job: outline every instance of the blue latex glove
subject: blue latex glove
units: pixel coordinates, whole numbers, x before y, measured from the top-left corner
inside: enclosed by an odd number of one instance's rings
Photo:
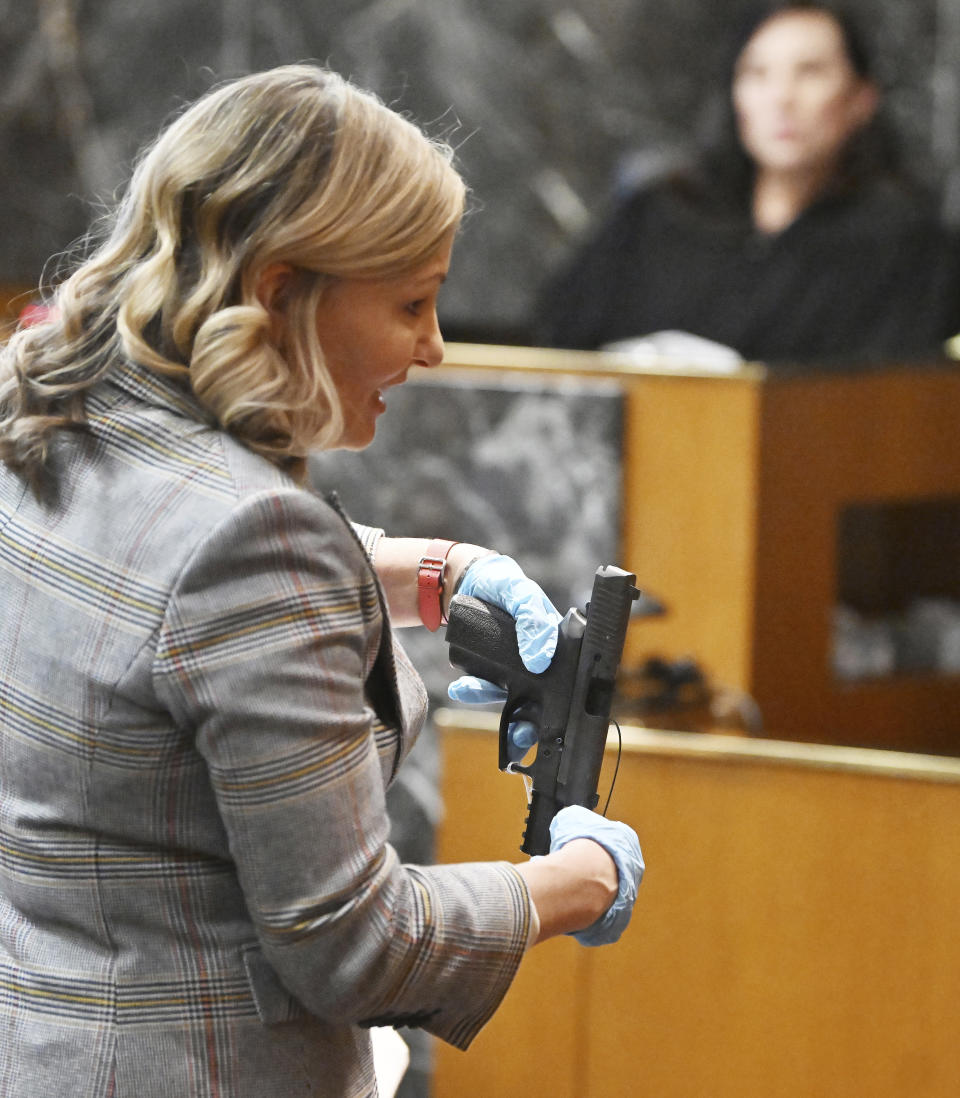
[[[491,555],[472,562],[463,577],[457,593],[475,597],[493,604],[508,612],[515,618],[519,653],[525,666],[534,673],[544,672],[550,664],[556,649],[559,624],[562,618],[539,586],[527,577],[512,558],[501,555]]]
[[[636,833],[625,823],[610,820],[583,807],[574,805],[561,809],[553,819],[550,828],[551,841],[550,852],[555,851],[575,839],[584,838],[592,839],[604,847],[615,861],[619,878],[618,895],[606,913],[592,925],[571,935],[583,946],[597,946],[616,942],[628,925],[645,866]]]
[[[481,558],[469,566],[460,583],[458,594],[470,595],[491,603],[509,612],[516,620],[519,653],[525,666],[534,673],[543,672],[549,666],[556,649],[559,622],[563,619],[539,586],[527,577],[512,558],[500,554]],[[461,676],[449,685],[448,694],[451,699],[466,704],[504,704],[507,692],[499,686],[474,676]],[[509,726],[508,755],[511,761],[519,761],[537,741],[536,727],[530,721],[518,721]]]

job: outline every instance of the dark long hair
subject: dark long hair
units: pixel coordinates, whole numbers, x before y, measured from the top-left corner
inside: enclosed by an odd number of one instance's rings
[[[864,35],[849,10],[830,0],[768,0],[751,8],[736,26],[725,54],[724,76],[726,84],[722,95],[713,95],[708,101],[697,154],[690,165],[674,174],[671,181],[677,193],[698,206],[722,216],[745,217],[749,212],[756,167],[740,142],[732,99],[734,74],[738,60],[754,34],[775,15],[792,12],[822,13],[830,17],[840,29],[844,51],[858,77],[880,84]],[[905,190],[917,188],[904,166],[900,147],[885,111],[882,99],[872,119],[847,141],[827,189],[832,193],[852,192],[875,180],[883,179]]]

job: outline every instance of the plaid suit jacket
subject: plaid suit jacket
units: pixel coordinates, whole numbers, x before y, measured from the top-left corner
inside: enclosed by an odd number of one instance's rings
[[[422,722],[426,699],[418,677],[390,634],[383,598],[362,543],[373,544],[378,532],[353,528],[335,507],[303,489],[204,419],[203,411],[175,384],[129,365],[120,365],[88,398],[89,429],[58,440],[59,499],[45,508],[0,464],[0,1095],[21,1098],[351,1098],[376,1094],[366,1024],[416,1024],[465,1048],[502,999],[523,953],[531,914],[523,881],[507,863],[433,867],[402,866],[389,844],[384,792]]]

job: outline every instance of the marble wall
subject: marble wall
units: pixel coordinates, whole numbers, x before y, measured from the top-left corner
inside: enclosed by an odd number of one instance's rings
[[[715,43],[748,0],[370,0],[35,0],[0,0],[0,281],[33,283],[47,259],[75,238],[125,175],[134,150],[174,110],[220,77],[307,57],[323,60],[374,90],[456,144],[477,210],[467,223],[443,304],[443,319],[454,338],[507,338],[521,329],[536,288],[602,208],[619,165],[651,162],[684,142],[695,129],[718,59]],[[919,170],[951,193],[960,140],[957,85],[960,78],[960,4],[955,0],[850,0],[864,16],[882,59],[892,110]]]

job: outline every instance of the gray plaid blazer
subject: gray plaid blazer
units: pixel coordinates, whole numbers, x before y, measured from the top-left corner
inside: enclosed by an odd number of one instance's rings
[[[502,999],[523,953],[531,914],[524,883],[508,863],[431,867],[403,866],[389,845],[385,790],[424,719],[425,697],[420,680],[391,636],[383,599],[366,552],[379,533],[351,526],[335,506],[306,491],[208,422],[194,401],[169,380],[120,365],[88,400],[89,429],[58,441],[59,499],[45,508],[0,464],[0,1094],[6,1098],[359,1098],[376,1094],[368,1034],[370,1024],[418,1025],[459,1047],[466,1047]]]

